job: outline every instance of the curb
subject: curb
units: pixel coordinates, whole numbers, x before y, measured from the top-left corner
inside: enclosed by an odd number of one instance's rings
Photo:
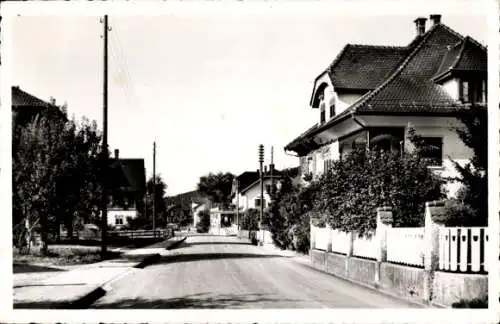
[[[177,247],[183,242],[187,239],[187,236],[185,236],[180,240],[172,242],[172,244],[171,244],[164,249],[169,250],[176,248]]]
[[[144,258],[144,259],[134,266],[132,267],[142,269],[149,265],[150,265],[156,262],[160,259],[160,254],[158,253],[154,253],[156,254],[149,255],[145,257]]]
[[[122,272],[116,276],[103,283],[98,285],[98,286],[82,296],[75,299],[75,300],[63,302],[52,302],[30,303],[23,303],[13,304],[13,309],[82,309],[86,309],[96,301],[105,295],[107,291],[103,287],[116,278],[122,275]],[[137,268],[142,269],[145,267],[154,263],[160,259],[160,254],[156,253],[145,257],[137,264],[128,269]],[[127,271],[126,269],[124,273]]]

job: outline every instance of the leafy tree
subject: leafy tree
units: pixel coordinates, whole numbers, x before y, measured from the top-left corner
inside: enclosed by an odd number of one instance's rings
[[[210,225],[210,214],[208,210],[203,210],[198,213],[199,219],[199,221],[197,225],[196,226],[198,232],[202,233],[206,233],[209,231]]]
[[[468,206],[461,210],[461,214],[464,210],[469,210],[470,212],[468,217],[461,216],[466,226],[480,225],[487,226],[488,204],[488,189],[487,182],[488,177],[487,173],[488,169],[488,135],[487,112],[487,108],[479,105],[473,105],[469,108],[462,109],[458,111],[458,119],[464,127],[454,127],[454,129],[463,143],[472,150],[473,154],[472,158],[469,163],[462,166],[458,162],[453,161],[455,167],[461,176],[457,180],[464,184],[457,194],[457,199]],[[458,217],[452,208],[447,210],[451,217]]]
[[[242,230],[246,230],[255,231],[259,229],[258,226],[258,222],[260,215],[260,211],[256,209],[252,208],[253,209],[248,209],[245,213],[241,214],[240,219],[240,225]]]
[[[221,204],[224,208],[230,205],[231,200],[230,195],[231,193],[234,175],[228,172],[224,173],[221,172],[217,173],[210,173],[207,175],[200,177],[197,187],[200,193],[208,197],[213,203],[217,204]]]
[[[316,197],[317,186],[313,180],[308,186],[302,187],[294,183],[293,180],[296,175],[293,170],[285,170],[280,188],[275,190],[271,196],[271,203],[269,207],[269,215],[270,213],[269,225],[273,240],[278,247],[285,248],[294,248],[302,252],[307,252],[309,245],[309,218],[308,214],[313,208]],[[307,244],[307,249],[301,248]]]
[[[29,248],[31,238],[34,229],[39,232],[42,243],[42,253],[48,253],[48,236],[50,229],[49,225],[54,216],[54,203],[56,192],[56,181],[59,170],[59,165],[56,153],[60,145],[59,135],[64,131],[64,123],[52,120],[41,114],[24,128],[20,129],[18,144],[14,153],[13,174],[13,192],[14,208],[13,219],[15,226],[20,230],[14,233],[20,235],[18,242],[21,246]],[[19,229],[22,224],[26,225],[24,229]]]
[[[71,236],[73,232],[73,225],[82,221],[88,221],[95,216],[100,196],[100,174],[101,166],[98,158],[100,153],[100,135],[95,122],[91,123],[84,118],[79,125],[74,119],[69,121],[61,118],[56,118],[46,112],[42,112],[33,120],[24,125],[16,125],[13,137],[13,232],[18,247],[29,249],[32,234],[36,231],[40,233],[42,244],[42,252],[46,253],[50,234],[59,235],[60,224],[65,224]]]
[[[147,194],[146,199],[147,213],[150,224],[152,227],[153,204],[155,205],[156,213],[155,224],[157,227],[166,226],[166,206],[165,197],[167,186],[159,173],[155,178],[156,187],[154,184],[152,176],[147,182],[146,185]],[[153,196],[155,196],[154,203],[153,202]]]

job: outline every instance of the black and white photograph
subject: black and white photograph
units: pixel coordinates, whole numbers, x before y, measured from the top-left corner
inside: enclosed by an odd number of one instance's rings
[[[458,318],[498,323],[498,287],[492,292],[492,272],[498,285],[498,219],[491,225],[492,213],[498,218],[498,182],[499,169],[489,154],[498,155],[498,108],[498,44],[490,44],[493,27],[498,35],[498,3],[458,1],[450,2],[393,2],[329,1],[284,3],[264,2],[205,3],[153,6],[132,1],[122,6],[58,4],[2,4],[1,38],[2,98],[2,160],[1,177],[6,249],[2,247],[2,260],[9,264],[6,288],[9,314],[45,314],[54,310],[83,311],[87,314],[117,314],[127,322],[145,310],[185,311],[176,316],[198,310],[271,311],[273,323],[281,310],[305,311],[296,321],[308,321],[307,310],[349,314],[329,321],[376,321],[393,311],[410,323],[440,319],[415,315],[419,311],[451,314]],[[456,315],[466,310],[482,311],[481,315]],[[240,315],[240,321],[256,321],[249,315]]]

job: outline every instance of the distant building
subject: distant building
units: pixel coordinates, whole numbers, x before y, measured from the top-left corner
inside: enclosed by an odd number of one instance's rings
[[[144,199],[146,192],[146,183],[144,159],[132,158],[119,158],[119,150],[115,150],[115,155],[111,162],[109,175],[110,177],[110,192],[108,200],[108,226],[119,228],[128,225],[127,218],[137,218],[143,212],[144,204]]]
[[[248,171],[244,172],[238,176],[236,178],[238,184],[238,188],[233,188],[233,193],[232,204],[238,207],[240,212],[245,212],[249,209],[259,209],[262,202],[264,208],[269,206],[271,199],[269,194],[272,183],[277,184],[281,181],[283,173],[284,172],[274,169],[274,165],[270,165],[268,170],[265,166],[263,178],[264,188],[263,201],[261,201],[260,192],[261,194],[259,170],[255,171]],[[272,176],[271,175],[271,168],[273,169]]]

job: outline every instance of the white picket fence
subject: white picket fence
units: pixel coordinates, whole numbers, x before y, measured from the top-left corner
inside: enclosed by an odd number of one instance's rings
[[[331,230],[332,240],[332,252],[347,254],[349,250],[350,242],[350,237],[348,233],[340,231],[341,230],[333,229],[335,230]]]
[[[363,236],[361,237],[355,234],[353,242],[353,255],[355,256],[367,258],[372,259],[376,259],[377,255],[377,243],[374,231],[370,236]]]
[[[416,228],[388,228],[387,233],[387,260],[391,262],[415,266],[424,266],[424,227],[418,227]]]
[[[316,227],[315,230],[315,249],[320,250],[326,251],[328,248],[329,239],[330,235],[330,229],[328,228],[320,228]]]
[[[488,257],[489,253],[488,240],[488,227],[440,227],[439,232],[439,269],[444,271],[465,272],[488,272]],[[394,263],[420,267],[424,267],[424,227],[416,228],[388,228],[386,237],[387,251],[387,261]],[[314,248],[318,250],[347,254],[350,247],[350,234],[335,229],[312,227],[311,232],[315,239]],[[355,234],[352,247],[353,256],[376,259],[378,250],[378,237],[374,234],[370,237],[359,237]],[[329,250],[330,239],[332,244]]]
[[[489,253],[488,240],[488,228],[484,227],[447,227],[439,229],[439,269],[447,271],[474,272],[488,271],[488,257]]]

